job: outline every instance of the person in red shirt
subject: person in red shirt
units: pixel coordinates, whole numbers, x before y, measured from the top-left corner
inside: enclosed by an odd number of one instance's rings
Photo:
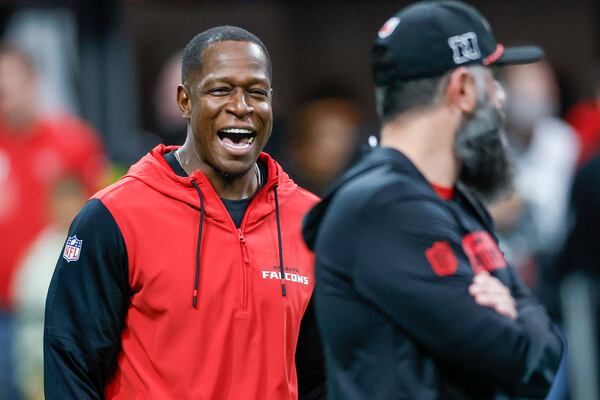
[[[0,44],[0,188],[0,240],[2,244],[0,255],[0,338],[0,352],[9,351],[11,347],[12,299],[11,288],[16,268],[30,244],[49,222],[50,218],[47,205],[50,200],[51,189],[56,181],[69,174],[75,174],[81,178],[90,194],[98,188],[105,175],[105,158],[103,148],[96,134],[87,124],[75,117],[67,114],[46,116],[36,107],[37,93],[37,78],[33,61],[25,52],[9,44]],[[1,384],[11,370],[11,354],[0,354],[0,393],[10,387],[12,383]]]
[[[594,98],[577,103],[569,110],[566,117],[567,121],[573,126],[579,138],[580,146],[578,165],[580,167],[595,156],[600,154],[600,81],[596,86],[596,92]]]

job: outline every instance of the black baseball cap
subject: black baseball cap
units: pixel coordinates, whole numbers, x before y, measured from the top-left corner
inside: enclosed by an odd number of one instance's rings
[[[524,64],[537,61],[543,57],[543,50],[536,46],[529,46],[506,48],[497,42],[486,19],[474,8],[461,1],[422,1],[402,9],[385,23],[379,31],[372,50],[372,73],[376,85],[385,86],[396,80],[404,81],[441,75],[447,71],[460,66],[475,64],[488,65]]]

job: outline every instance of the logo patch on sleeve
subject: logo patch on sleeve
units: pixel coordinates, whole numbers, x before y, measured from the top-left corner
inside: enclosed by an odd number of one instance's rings
[[[63,258],[68,262],[76,261],[79,259],[82,246],[82,240],[79,240],[76,235],[67,238],[63,254]]]
[[[488,232],[482,231],[470,233],[464,236],[462,242],[463,248],[469,260],[474,273],[478,273],[484,271],[491,271],[507,267],[507,263],[501,251],[494,240]]]
[[[446,276],[454,274],[458,267],[458,260],[452,250],[451,246],[447,242],[437,241],[429,248],[425,252],[426,257],[431,265],[434,272],[439,276]]]

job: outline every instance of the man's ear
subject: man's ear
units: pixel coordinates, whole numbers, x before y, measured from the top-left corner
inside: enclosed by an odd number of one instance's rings
[[[448,102],[456,107],[464,113],[471,114],[477,106],[477,86],[474,78],[467,68],[461,67],[454,70],[449,77],[446,93],[446,98]]]
[[[187,89],[184,85],[180,84],[177,88],[177,102],[179,107],[183,114],[182,116],[186,119],[189,119],[191,115],[191,99]]]

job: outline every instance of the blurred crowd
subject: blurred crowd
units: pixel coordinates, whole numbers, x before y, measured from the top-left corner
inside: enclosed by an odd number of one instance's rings
[[[600,254],[594,251],[600,233],[600,83],[595,96],[563,110],[556,74],[548,62],[507,68],[500,77],[508,95],[506,114],[508,143],[514,153],[516,181],[513,195],[489,206],[501,237],[502,249],[532,290],[538,294],[570,342],[562,373],[551,395],[553,399],[593,399],[598,390],[598,329]],[[55,263],[60,254],[70,221],[89,196],[102,186],[117,178],[111,171],[116,169],[98,131],[67,109],[45,110],[39,103],[43,63],[37,62],[31,53],[18,45],[5,42],[0,45],[0,236],[3,245],[0,254],[0,400],[43,399],[42,340],[45,296]],[[288,122],[275,129],[277,147],[269,149],[299,184],[320,195],[364,150],[370,122],[361,113],[360,99],[333,91],[322,91],[305,101]],[[185,123],[175,101],[175,89],[179,81],[180,53],[176,52],[166,62],[157,82],[153,101],[157,130],[147,142],[158,141],[169,144],[181,144],[185,136]]]

